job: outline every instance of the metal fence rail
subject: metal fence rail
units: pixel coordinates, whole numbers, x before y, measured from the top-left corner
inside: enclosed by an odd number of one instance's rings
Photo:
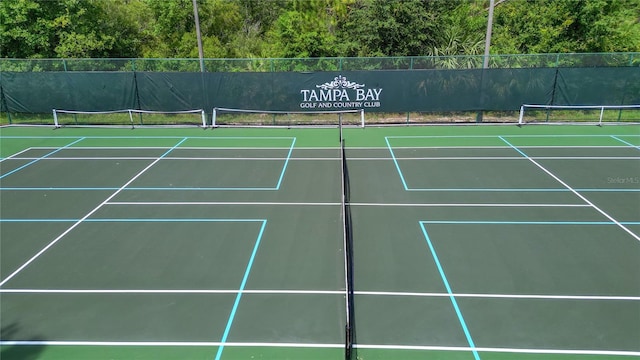
[[[294,72],[319,71],[399,70],[450,69],[478,69],[483,67],[484,55],[461,56],[421,56],[399,57],[345,57],[323,58],[264,58],[242,59],[204,59],[204,68],[206,72]],[[72,59],[18,59],[0,58],[0,71],[13,72],[34,72],[57,71],[63,72],[84,71],[133,71],[166,72],[200,72],[200,60],[196,58],[183,59],[119,58]],[[489,68],[580,67],[617,67],[640,66],[640,53],[636,52],[626,53],[577,53],[489,55]]]

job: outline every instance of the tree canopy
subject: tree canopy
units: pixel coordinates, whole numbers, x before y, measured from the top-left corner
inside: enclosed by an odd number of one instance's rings
[[[197,0],[205,58],[380,56],[474,55],[483,53],[489,1],[485,0]],[[1,0],[0,5],[0,58],[79,58],[102,57],[122,58],[141,57],[193,58],[198,56],[192,0]],[[640,52],[640,0],[496,0],[491,53],[498,54],[577,52]]]

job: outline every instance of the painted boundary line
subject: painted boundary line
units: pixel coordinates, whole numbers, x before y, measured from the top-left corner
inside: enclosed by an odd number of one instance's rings
[[[466,351],[489,352],[508,353],[531,354],[546,354],[569,355],[592,355],[615,356],[640,356],[640,351],[628,351],[606,350],[588,350],[574,349],[570,350],[554,349],[537,349],[515,348],[472,347],[437,346],[422,346],[400,345],[381,345],[357,344],[353,346],[362,349],[377,349],[400,350],[420,350],[443,351]]]
[[[118,346],[167,347],[171,346],[180,347],[211,347],[215,346],[242,347],[269,347],[323,349],[339,349],[344,348],[344,344],[312,343],[283,343],[261,342],[225,342],[225,343],[209,341],[55,341],[37,340],[15,341],[0,341],[0,346]],[[572,355],[630,356],[640,356],[640,351],[610,350],[596,350],[574,349],[569,350],[559,349],[543,349],[509,348],[451,346],[389,345],[354,344],[353,347],[358,349],[379,350],[405,350],[428,351],[448,351],[467,352],[471,351],[484,352],[527,354]]]
[[[276,161],[280,161],[287,160],[287,157],[168,157],[164,160],[192,160],[196,161],[209,160],[218,160],[222,161],[229,160],[253,160]],[[133,157],[61,157],[48,158],[45,160],[66,160],[70,161],[79,160],[89,160],[93,161],[104,160],[152,160],[156,158],[152,156],[144,157]],[[306,158],[297,157],[288,159],[291,161],[336,161],[340,158],[322,158],[318,157]],[[40,159],[35,157],[21,157],[17,158],[12,158],[12,160],[27,160]],[[380,160],[384,160],[381,157]]]
[[[453,296],[457,298],[499,299],[530,300],[561,300],[608,301],[640,301],[640,296],[591,295],[556,295],[534,294],[509,294],[475,293],[451,293],[419,292],[396,292],[374,291],[357,291],[353,294],[360,296],[386,296],[409,297],[448,297]],[[0,289],[0,293],[9,294],[142,294],[190,294],[194,295],[211,294],[237,294],[241,290],[225,289]],[[244,294],[269,295],[329,295],[344,296],[344,290],[300,290],[254,289],[245,289],[240,292]]]
[[[188,137],[182,136],[86,136],[85,139],[133,139],[137,140],[144,139],[170,139],[179,140],[184,138],[193,139],[218,140],[223,140],[227,139],[231,140],[252,139],[256,139],[267,140],[271,139],[280,140],[284,139],[286,140],[290,140],[294,137],[288,136],[186,136]],[[0,136],[0,139],[77,139],[77,136]],[[626,135],[618,135],[621,136],[628,136]]]
[[[600,355],[609,356],[640,356],[640,352],[632,351],[606,350],[595,350],[573,349],[569,350],[557,349],[508,348],[478,347],[440,346],[394,345],[354,344],[354,348],[367,349],[392,350],[448,351],[468,352],[472,351],[487,352],[533,354]],[[221,346],[222,342],[204,342],[162,341],[156,342],[150,341],[36,341],[0,341],[0,345],[5,346],[123,346],[145,346],[152,347],[156,346],[197,347],[204,347]],[[223,346],[234,347],[274,347],[297,348],[343,348],[345,344],[317,343],[285,343],[263,342],[226,342]]]
[[[28,151],[34,148],[28,147],[30,148],[26,148],[18,152],[7,157],[1,158],[0,157],[0,162],[4,162],[3,161],[12,159],[15,157],[19,156],[19,155]],[[31,159],[35,159],[37,158],[33,158]]]
[[[95,187],[91,188],[77,187],[61,188],[39,187],[24,188],[18,187],[0,187],[0,190],[98,190],[115,190],[119,191],[142,190],[159,190],[164,191],[187,190],[199,190],[220,191],[225,190],[234,191],[257,190],[276,191],[280,189],[285,174],[289,163],[292,158],[291,156],[297,139],[296,137],[264,137],[261,139],[284,139],[291,140],[291,144],[286,148],[288,152],[286,157],[274,159],[256,158],[256,160],[285,160],[276,183],[273,187],[171,187],[167,188],[153,187],[129,187],[124,189],[115,187]],[[84,137],[63,147],[59,148],[20,167],[0,176],[1,179],[34,163],[44,159],[82,140],[88,139],[91,137]],[[150,160],[155,159],[154,164],[161,160],[200,160],[197,158],[172,158],[167,155],[176,148],[174,147],[168,149],[165,153],[158,158],[150,157],[128,158],[122,158],[122,160]],[[120,158],[108,158],[94,157],[86,159],[95,160],[111,160]],[[242,158],[225,158],[225,160],[247,160]],[[256,139],[259,137],[238,137],[241,139]],[[48,160],[68,160],[68,158],[52,158]],[[193,137],[184,137],[181,142],[195,138]],[[120,149],[117,147],[111,147],[107,149]],[[231,137],[225,137],[222,139],[231,139]],[[264,148],[254,148],[258,150]],[[84,149],[93,149],[84,147]]]
[[[478,353],[475,349],[475,345],[462,313],[458,305],[455,297],[440,262],[434,247],[427,232],[425,227],[421,221],[420,226],[436,266],[441,277],[441,279],[447,291],[448,296],[451,302],[465,336],[469,345],[472,350],[473,355],[476,360],[480,360],[480,357]]]
[[[20,218],[8,219],[0,219],[0,223],[38,223],[49,222],[53,223],[82,221],[86,223],[130,223],[137,222],[160,223],[183,222],[221,222],[246,221],[248,222],[259,221],[250,219],[245,220],[237,219],[218,219],[196,218],[106,218],[79,219],[67,219],[63,218],[57,219],[34,219],[28,218],[24,219]],[[606,221],[495,221],[473,220],[435,220],[431,221],[420,221],[421,223],[430,224],[466,224],[485,225],[489,224],[504,225],[599,225],[640,225],[640,221],[624,221],[620,222]]]
[[[40,157],[33,160],[28,163],[17,168],[4,174],[0,175],[0,179],[2,179],[27,167],[37,162],[50,156],[79,142],[85,139],[84,137],[81,138],[76,140],[62,147],[60,147]]]
[[[586,134],[582,135],[578,134],[512,134],[507,137],[527,138],[576,138],[583,137],[588,138],[592,137],[597,138],[611,137],[615,136],[624,137],[640,137],[640,134]],[[499,135],[396,135],[387,137],[392,138],[407,138],[411,139],[434,138],[494,138]],[[592,146],[596,148],[600,146]]]
[[[550,176],[561,184],[586,203],[593,207],[593,208],[633,237],[638,241],[640,241],[640,237],[619,222],[614,218],[594,204],[585,197],[547,169],[531,158],[525,153],[517,147],[513,145],[508,141],[501,136],[499,136],[500,139],[535,165],[541,170]]]
[[[34,261],[41,255],[85,220],[101,208],[118,194],[125,188],[158,162],[165,156],[188,139],[183,137],[181,140],[154,161],[148,165],[134,176],[106,199],[89,212],[82,218],[77,221],[33,256],[17,269],[0,282],[0,288],[26,267]],[[77,141],[83,140],[81,139]]]
[[[217,353],[215,359],[218,360],[221,358],[229,333],[235,317],[236,312],[249,276],[252,266],[260,244],[267,222],[267,220],[263,220],[258,236],[255,243],[243,277],[227,322]]]
[[[572,192],[568,189],[564,188],[432,188],[430,189],[411,189],[411,191],[428,192]],[[275,190],[272,188],[226,188],[204,187],[128,187],[122,191],[217,191],[226,190],[230,191],[249,190],[255,191],[260,190]],[[112,191],[120,189],[116,187],[0,187],[0,190],[11,191]],[[575,188],[574,190],[580,192],[640,192],[640,188]]]
[[[57,293],[78,294],[82,293],[107,294],[147,294],[170,293],[179,294],[216,293],[237,294],[230,312],[222,338],[218,345],[216,359],[220,359],[223,351],[237,311],[242,295],[245,291],[245,287],[247,282],[268,221],[264,219],[111,219],[112,221],[125,222],[138,222],[142,221],[163,222],[191,222],[195,221],[202,222],[259,222],[261,225],[242,279],[238,290],[207,291],[181,290],[172,291],[160,290],[140,290],[136,291],[118,290],[76,291],[70,290],[60,292],[52,291],[45,291],[44,293]],[[61,238],[75,227],[82,222],[95,222],[101,219],[88,219],[86,218],[106,204],[106,200],[80,220],[76,220],[73,226],[68,229],[61,235],[43,249],[13,273],[0,283],[0,287],[13,277]],[[148,166],[127,183],[134,181],[136,177],[140,175],[154,164],[155,162]],[[5,293],[15,293],[15,291],[0,288],[0,294]],[[21,291],[16,293],[30,293],[42,294],[43,292],[36,290],[25,292]],[[11,342],[0,341],[0,345]],[[117,194],[117,192],[109,197],[111,198]]]
[[[270,347],[311,349],[324,348],[332,349],[344,348],[344,344],[318,343],[285,343],[263,342],[198,342],[176,341],[82,341],[41,341],[37,340],[19,341],[6,340],[0,342],[0,346],[79,346],[112,347],[118,346],[127,347],[213,347],[217,346],[254,348],[255,347]],[[630,357],[640,357],[640,351],[610,350],[566,349],[507,348],[449,346],[391,345],[359,344],[355,343],[353,348],[373,350],[404,350],[427,351],[470,352],[484,352],[530,354],[567,355],[621,356]]]

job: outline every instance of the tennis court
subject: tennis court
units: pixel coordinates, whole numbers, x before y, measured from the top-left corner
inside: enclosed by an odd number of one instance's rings
[[[0,359],[344,359],[349,351],[352,359],[554,359],[623,359],[640,357],[640,127],[636,126],[488,126],[454,126],[343,128],[344,158],[337,128],[263,129],[126,129],[1,127],[0,132]]]

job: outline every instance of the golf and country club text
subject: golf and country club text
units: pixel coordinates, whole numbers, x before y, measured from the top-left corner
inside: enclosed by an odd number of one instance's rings
[[[316,85],[316,89],[303,89],[299,91],[303,98],[299,108],[306,109],[351,109],[376,108],[381,106],[380,98],[383,88],[366,88],[365,84],[360,84],[350,81],[345,77],[339,74],[334,80],[320,85]]]

